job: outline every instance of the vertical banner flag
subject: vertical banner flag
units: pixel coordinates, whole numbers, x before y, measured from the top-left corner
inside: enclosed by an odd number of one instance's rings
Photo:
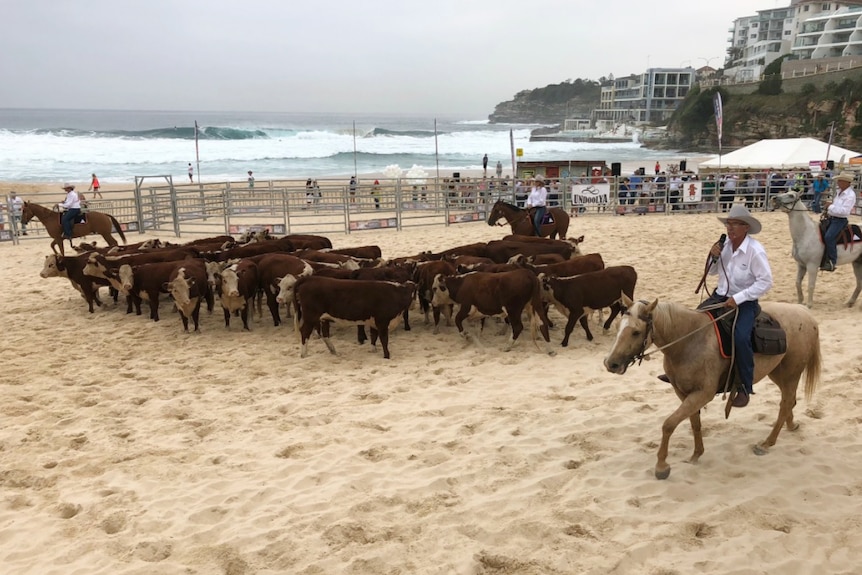
[[[517,179],[517,168],[515,158],[514,138],[513,131],[510,127],[510,145],[512,164],[513,176],[512,174],[513,180]]]
[[[721,150],[722,138],[722,131],[723,113],[722,100],[720,92],[716,92],[714,96],[714,107],[717,132],[719,152]]]

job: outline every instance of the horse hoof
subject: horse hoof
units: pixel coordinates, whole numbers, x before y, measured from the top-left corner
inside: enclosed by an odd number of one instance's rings
[[[800,426],[799,422],[794,422],[792,425],[788,424],[787,427],[788,431],[794,432],[798,430]]]
[[[768,454],[769,452],[768,448],[762,445],[763,444],[758,444],[753,446],[752,450],[754,454],[760,456]]]
[[[664,480],[668,478],[670,474],[670,469],[669,465],[666,469],[662,470],[658,468],[656,468],[655,473],[655,477],[660,480]]]

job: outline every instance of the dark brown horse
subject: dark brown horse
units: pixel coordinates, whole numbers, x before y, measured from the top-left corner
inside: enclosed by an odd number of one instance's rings
[[[100,212],[87,211],[85,223],[76,223],[73,227],[73,237],[81,237],[91,234],[98,234],[102,236],[109,246],[115,246],[119,244],[110,233],[116,228],[125,245],[126,239],[119,223],[112,215]],[[39,220],[53,239],[51,245],[52,251],[57,252],[56,247],[59,246],[59,253],[64,256],[64,247],[62,239],[62,227],[60,217],[60,213],[44,206],[27,201],[25,200],[22,211],[22,224],[26,224],[34,217]]]
[[[487,221],[488,225],[495,225],[501,218],[510,225],[513,234],[532,236],[536,236],[532,220],[532,213],[526,210],[498,199],[490,212]],[[539,236],[553,238],[565,239],[569,224],[570,218],[564,209],[557,207],[546,210],[554,220],[550,223],[540,225]]]

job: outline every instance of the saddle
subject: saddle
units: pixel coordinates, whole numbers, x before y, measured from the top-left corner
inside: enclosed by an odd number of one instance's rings
[[[753,348],[755,353],[759,353],[763,355],[779,355],[786,352],[786,333],[778,321],[767,313],[760,310],[755,319],[754,329],[752,333]],[[720,352],[723,358],[730,358],[732,354],[733,324],[733,313],[717,321],[714,321],[715,331],[719,341]],[[704,311],[714,319],[720,314],[721,309]]]
[[[82,224],[87,222],[87,212],[81,211],[75,219],[73,224]],[[58,214],[58,224],[62,227],[62,217],[63,213],[62,212]]]
[[[849,223],[841,232],[837,238],[836,244],[838,245],[847,244],[849,246],[856,242],[862,241],[862,231],[858,225]],[[819,228],[821,243],[823,239],[830,220],[826,218],[821,219]]]
[[[541,225],[552,224],[556,222],[551,215],[550,210],[546,208],[546,210],[541,221]],[[532,215],[535,211],[536,208],[532,207],[527,209],[530,219],[532,219]]]

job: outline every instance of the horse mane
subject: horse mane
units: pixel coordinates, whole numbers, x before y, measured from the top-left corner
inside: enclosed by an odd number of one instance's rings
[[[523,209],[514,204],[509,203],[501,199],[497,201],[505,206],[510,208],[516,211],[523,211]]]
[[[665,325],[672,325],[676,328],[682,327],[684,332],[698,327],[706,315],[675,302],[665,301],[660,301],[653,313],[653,321]]]

